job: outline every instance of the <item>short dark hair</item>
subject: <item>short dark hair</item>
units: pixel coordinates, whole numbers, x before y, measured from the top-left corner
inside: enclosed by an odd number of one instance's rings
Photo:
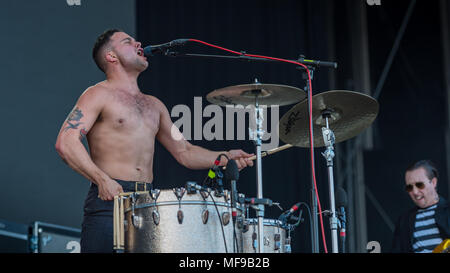
[[[92,51],[92,56],[95,62],[99,69],[105,73],[105,72],[99,52],[103,49],[104,46],[108,44],[112,35],[117,32],[121,32],[121,30],[117,29],[109,29],[105,31],[100,35],[97,38]]]
[[[438,172],[435,164],[430,160],[420,160],[410,165],[406,170],[407,171],[411,171],[415,170],[419,168],[424,168],[425,172],[426,170],[427,177],[431,180],[434,178],[438,178]]]

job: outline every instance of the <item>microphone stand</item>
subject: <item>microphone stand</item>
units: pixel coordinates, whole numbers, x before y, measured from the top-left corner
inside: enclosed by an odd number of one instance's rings
[[[312,236],[311,240],[313,253],[319,253],[319,227],[318,214],[319,216],[318,207],[318,202],[316,194],[316,186],[314,180],[313,173],[311,173],[311,196],[310,200],[312,213],[311,219],[313,232],[312,230]],[[309,112],[310,107],[309,106],[312,102],[312,96],[313,95],[309,96],[309,85],[307,72],[303,71],[302,76],[305,81],[305,88],[304,88],[308,98],[308,115],[312,117],[312,113]],[[311,82],[314,75],[315,67],[309,65],[307,66],[310,71]],[[314,152],[315,151],[311,151],[311,162],[310,160],[311,167],[311,171],[315,161]],[[310,142],[312,142],[314,138],[314,126],[311,126],[310,138]],[[304,56],[300,56],[301,59],[305,57]],[[302,67],[298,67],[297,69],[302,69]]]
[[[186,53],[182,53],[171,51],[167,51],[164,55],[171,57],[185,57],[206,58],[225,59],[244,60],[251,61],[272,62],[277,62],[276,60],[266,59],[259,58],[242,55],[235,56],[225,55],[220,55],[202,54]]]
[[[259,199],[263,199],[262,186],[262,176],[261,153],[262,136],[263,132],[259,125],[262,124],[262,111],[258,111],[260,108],[256,97],[255,102],[256,106],[255,111],[256,123],[257,127],[255,132],[256,136],[254,139],[256,148],[257,180],[257,195]],[[264,62],[282,62],[282,61],[270,59],[253,57],[244,55],[233,56],[227,55],[196,54],[190,53],[182,53],[166,50],[164,53],[165,56],[174,57],[185,57],[206,58],[225,59],[240,60]],[[319,253],[319,236],[318,213],[318,201],[315,194],[315,185],[313,177],[311,173],[312,192],[311,197],[313,236],[312,240],[313,250],[314,253]],[[312,60],[305,59],[302,54],[298,60],[292,60],[306,65],[310,71],[311,81],[312,79],[314,70],[318,67],[325,66],[323,67],[337,68],[337,63],[324,61]],[[262,243],[263,233],[264,204],[259,204],[257,209],[258,223],[258,252],[263,254],[263,245]],[[306,81],[306,87],[305,91],[309,91],[309,86],[307,74],[303,72],[303,77]],[[311,128],[310,142],[313,138],[313,128]],[[312,104],[312,97],[308,97],[309,103]],[[311,162],[312,166],[314,163],[314,156],[313,155]],[[333,206],[334,208],[334,188],[333,190]],[[304,70],[303,66],[296,69]],[[333,214],[335,211],[332,207]],[[244,54],[246,52],[240,52]],[[314,154],[312,150],[312,155]]]

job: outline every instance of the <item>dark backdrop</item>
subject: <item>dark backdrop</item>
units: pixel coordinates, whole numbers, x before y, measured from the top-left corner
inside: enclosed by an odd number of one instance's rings
[[[5,1],[0,10],[0,21],[5,28],[2,50],[0,113],[3,119],[1,166],[3,197],[0,202],[0,218],[25,224],[37,220],[80,228],[83,202],[89,183],[61,162],[54,149],[54,143],[59,128],[80,94],[89,86],[104,79],[89,56],[95,37],[107,28],[118,27],[137,37],[145,45],[162,43],[178,38],[195,38],[240,51],[293,59],[302,54],[310,58],[335,60],[339,63],[335,84],[329,84],[329,70],[321,69],[314,74],[313,89],[314,94],[334,88],[353,90],[352,70],[357,68],[351,66],[352,54],[346,3],[359,4],[359,0],[337,1],[288,0],[272,1],[81,1],[81,6],[68,6],[66,1]],[[438,1],[419,0],[379,99],[380,113],[374,125],[375,150],[365,152],[365,182],[393,222],[412,203],[403,191],[403,171],[410,162],[423,158],[434,159],[441,172],[439,191],[446,199],[448,191],[444,134],[446,110],[443,77]],[[282,84],[303,88],[304,82],[299,71],[290,65],[197,59],[174,59],[156,56],[150,60],[150,69],[142,74],[139,80],[142,90],[161,99],[170,111],[176,104],[186,104],[192,109],[194,96],[203,97],[203,107],[209,104],[204,97],[213,90],[231,85],[249,83],[258,78],[260,82]],[[263,162],[264,195],[280,203],[285,210],[298,201],[309,202],[310,176],[308,153],[307,149],[293,148],[265,158]],[[372,89],[374,89],[410,1],[382,1],[380,6],[367,6]],[[155,156],[155,185],[160,188],[182,186],[188,180],[202,182],[206,171],[191,171],[182,167],[158,144]],[[389,249],[392,232],[371,202],[367,199],[368,239],[380,241],[383,252]],[[243,149],[252,153],[254,148],[250,141],[203,141],[192,142],[213,150]],[[309,223],[307,218],[293,233],[293,252],[310,252]],[[316,155],[318,186],[323,208],[328,208],[328,189],[323,159],[318,148]],[[248,196],[256,196],[255,167],[241,171],[238,190]],[[197,45],[190,45],[184,49],[191,52],[222,53]],[[280,210],[273,207],[266,210],[267,218],[278,218]],[[291,106],[280,107],[280,117],[289,110]],[[329,250],[328,221],[324,219]]]

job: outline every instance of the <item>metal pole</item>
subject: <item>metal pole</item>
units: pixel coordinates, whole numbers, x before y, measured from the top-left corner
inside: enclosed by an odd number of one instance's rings
[[[263,131],[262,126],[263,118],[262,109],[259,105],[256,98],[255,106],[256,130],[256,161],[257,166],[256,170],[257,182],[257,198],[262,199],[263,197],[262,171],[261,148]],[[264,253],[264,246],[263,242],[264,230],[264,205],[259,203],[257,212],[258,226],[258,253]]]
[[[319,253],[319,241],[318,206],[318,202],[316,194],[316,186],[314,182],[313,172],[315,159],[314,158],[314,146],[311,152],[310,164],[311,174],[311,188],[310,205],[312,213],[311,217],[312,227],[312,247],[313,253]],[[307,74],[303,72],[303,79],[306,80],[305,91],[308,96],[308,103],[312,103],[312,96],[309,96],[309,86]],[[311,130],[310,141],[312,142],[314,138],[314,133],[312,125]],[[314,68],[310,67],[310,71],[311,81],[313,78],[314,72]],[[308,115],[313,114],[308,111]]]
[[[334,253],[338,253],[338,236],[337,232],[338,226],[338,221],[336,215],[335,203],[334,192],[335,194],[334,187],[333,168],[333,164],[332,159],[331,161],[327,161],[328,168],[329,188],[329,194],[331,209],[330,225],[332,240],[332,252]]]
[[[325,145],[326,143],[326,150],[322,154],[326,160],[327,164],[329,184],[329,193],[331,212],[330,221],[330,225],[332,240],[332,253],[338,253],[338,237],[337,233],[338,225],[338,220],[336,216],[335,201],[334,181],[333,170],[333,159],[335,155],[333,146],[335,142],[334,134],[329,127],[328,118],[328,114],[324,114],[326,122],[326,127],[322,128],[322,132]]]

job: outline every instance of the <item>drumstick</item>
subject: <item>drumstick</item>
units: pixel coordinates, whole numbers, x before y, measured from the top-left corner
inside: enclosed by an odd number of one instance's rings
[[[114,199],[113,219],[113,245],[115,250],[117,250],[119,248],[118,243],[118,236],[117,238],[118,232],[118,220],[119,222],[118,215],[118,196],[115,196]]]
[[[293,147],[295,145],[289,144],[285,144],[285,145],[269,150],[266,151],[261,153],[261,157],[265,157],[265,156],[273,154],[286,149]],[[256,155],[252,156],[247,159],[254,160],[256,159]],[[224,171],[226,168],[226,166],[223,166]]]
[[[123,200],[125,200],[121,197],[119,200],[119,208],[120,206],[119,213],[119,232],[120,232],[119,236],[120,240],[119,243],[119,247],[120,249],[124,249],[124,204]]]
[[[265,157],[265,156],[273,154],[286,149],[293,147],[294,146],[290,144],[286,144],[286,145],[281,146],[261,153],[261,157]],[[254,160],[256,159],[256,155],[249,158],[250,160]]]

